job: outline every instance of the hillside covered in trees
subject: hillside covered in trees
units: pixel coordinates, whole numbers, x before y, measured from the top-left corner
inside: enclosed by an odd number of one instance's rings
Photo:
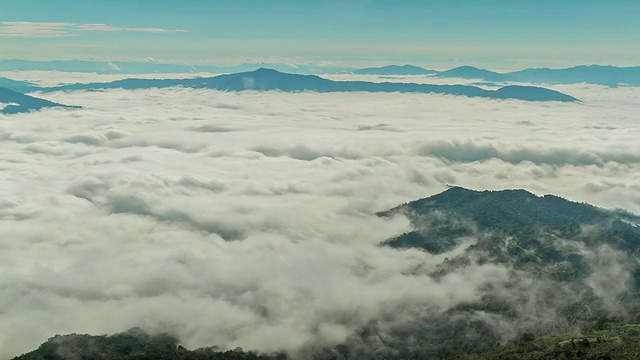
[[[482,253],[483,261],[509,263],[532,272],[563,272],[568,276],[578,276],[588,271],[584,256],[586,250],[605,246],[629,255],[636,255],[640,250],[640,217],[623,210],[609,210],[582,203],[573,202],[554,195],[537,196],[525,190],[476,191],[458,187],[453,187],[437,195],[403,204],[390,210],[378,213],[379,216],[390,217],[400,214],[407,216],[412,224],[413,230],[389,240],[384,244],[398,248],[420,248],[434,254],[450,251],[466,240],[472,238],[478,241],[467,248],[466,253]]]
[[[525,334],[516,340],[490,351],[472,354],[466,354],[454,349],[438,354],[428,351],[400,349],[378,353],[369,353],[365,352],[353,353],[344,348],[330,349],[313,354],[309,354],[307,358],[315,360],[371,359],[376,360],[425,360],[429,359],[498,360],[570,359],[603,360],[617,359],[624,360],[634,360],[640,358],[640,325],[634,324],[626,325],[606,323],[599,323],[600,328],[580,337],[566,335],[534,337],[530,334]],[[127,360],[161,360],[165,359],[180,360],[288,360],[292,358],[285,353],[265,354],[237,349],[224,351],[216,348],[204,348],[191,351],[181,346],[176,338],[166,334],[151,336],[138,329],[132,329],[126,332],[110,336],[70,335],[53,337],[34,351],[15,358],[14,360],[51,360],[74,359]]]

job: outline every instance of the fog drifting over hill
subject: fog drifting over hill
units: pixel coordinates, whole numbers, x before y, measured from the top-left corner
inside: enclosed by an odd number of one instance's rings
[[[132,91],[120,90],[40,94],[45,99],[71,105],[82,105],[84,109],[50,109],[39,112],[0,117],[0,284],[0,358],[31,350],[56,333],[115,333],[135,326],[174,333],[190,348],[216,345],[268,351],[300,349],[313,343],[334,345],[346,339],[363,324],[376,320],[398,323],[410,319],[420,307],[440,312],[479,296],[481,284],[507,282],[507,269],[490,265],[472,267],[436,281],[428,276],[407,275],[413,268],[433,269],[447,254],[435,256],[415,250],[401,251],[375,245],[410,228],[407,219],[384,220],[372,215],[404,202],[441,192],[447,183],[478,189],[524,188],[539,194],[553,194],[606,207],[622,207],[640,214],[640,155],[638,147],[640,88],[575,85],[552,87],[580,98],[582,103],[534,103],[421,94],[225,92],[176,88]]]

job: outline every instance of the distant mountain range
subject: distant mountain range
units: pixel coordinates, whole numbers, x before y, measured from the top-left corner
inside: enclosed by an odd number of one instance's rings
[[[133,89],[158,88],[181,86],[191,88],[205,88],[226,91],[235,91],[254,90],[263,91],[274,90],[290,92],[308,91],[323,92],[391,92],[414,93],[428,93],[458,95],[473,97],[483,97],[495,99],[516,99],[528,101],[558,101],[565,102],[578,101],[575,98],[549,89],[527,86],[506,86],[497,90],[486,90],[478,87],[461,85],[440,85],[405,83],[378,83],[359,81],[333,81],[313,75],[305,75],[284,73],[271,69],[262,68],[251,72],[238,73],[205,78],[179,79],[128,79],[105,83],[76,84],[39,89],[42,91],[93,90],[114,88]]]
[[[346,73],[376,75],[431,75],[441,78],[455,78],[476,79],[492,82],[520,82],[538,84],[559,84],[590,83],[611,86],[627,85],[640,86],[640,67],[620,67],[596,65],[583,65],[562,69],[532,68],[511,72],[501,73],[469,66],[463,66],[444,71],[431,70],[412,65],[390,65],[379,67],[369,67],[360,69],[328,64],[297,64],[260,62],[226,66],[178,64],[165,64],[152,61],[146,62],[118,62],[74,60],[36,61],[26,60],[0,60],[0,71],[26,71],[31,70],[77,72],[88,72],[102,74],[133,74],[170,73],[196,73],[200,72],[221,73],[233,73],[253,71],[263,67],[285,72],[303,74],[329,74]]]
[[[0,87],[0,113],[3,114],[12,114],[39,110],[50,107],[55,107],[76,108],[76,107],[64,105],[53,102],[43,99],[26,95],[6,88]]]
[[[515,82],[541,84],[562,84],[589,83],[610,86],[628,85],[633,86],[640,86],[640,67],[619,67],[592,65],[590,66],[579,66],[563,69],[535,68],[505,73],[500,73],[471,66],[463,66],[440,72],[416,67],[411,67],[413,74],[431,74],[439,78],[453,78],[476,79],[491,82]],[[380,68],[371,68],[353,71],[356,74],[397,75],[410,75],[402,71],[402,67],[389,66]]]
[[[507,77],[507,81],[514,81],[534,83],[565,84],[580,83],[590,83],[609,86],[616,86],[624,84],[632,86],[640,86],[640,67],[619,67],[592,65],[590,66],[580,66],[564,69],[553,69],[543,68],[522,70],[505,74]]]

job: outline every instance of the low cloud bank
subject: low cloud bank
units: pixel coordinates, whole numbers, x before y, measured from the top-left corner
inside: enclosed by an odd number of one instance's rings
[[[483,297],[488,283],[496,289],[508,288],[517,274],[503,266],[475,265],[436,280],[428,275],[451,253],[436,256],[415,250],[396,250],[376,245],[410,228],[407,219],[382,220],[373,213],[444,190],[447,183],[482,189],[525,188],[537,193],[552,193],[579,201],[640,212],[640,158],[637,152],[637,89],[579,86],[570,89],[585,102],[574,104],[547,104],[414,94],[229,93],[187,89],[58,93],[45,94],[48,100],[85,107],[74,111],[54,110],[0,117],[0,288],[0,357],[8,357],[33,349],[55,333],[117,333],[133,326],[176,333],[188,347],[213,346],[265,350],[300,350],[313,344],[333,345],[349,339],[364,325],[376,322],[381,330],[409,326],[419,313],[434,316]],[[617,254],[606,249],[592,250],[595,268],[607,270],[589,280],[597,295],[625,290],[607,288]],[[554,318],[523,299],[522,313],[536,314],[528,320]],[[531,279],[521,285],[542,296],[547,288]]]

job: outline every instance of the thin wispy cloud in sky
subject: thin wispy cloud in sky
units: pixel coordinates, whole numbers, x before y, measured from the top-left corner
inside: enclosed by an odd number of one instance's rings
[[[371,62],[400,62],[428,66],[470,63],[494,69],[518,69],[525,65],[552,67],[595,63],[622,66],[633,66],[639,57],[638,2],[584,0],[579,4],[569,1],[508,2],[446,1],[412,1],[394,2],[379,0],[355,1],[288,1],[282,0],[202,1],[112,0],[107,2],[23,0],[2,0],[0,25],[0,59],[75,59],[90,56],[124,59],[153,57],[165,62],[191,63],[198,61],[215,64],[228,58],[292,58],[321,61],[334,60]],[[180,38],[170,46],[165,45],[170,32]],[[87,41],[97,46],[93,48],[68,46]],[[28,39],[35,46],[23,46],[18,39]],[[164,32],[166,36],[142,36]]]
[[[0,22],[0,38],[49,38],[73,36],[77,36],[87,32],[134,32],[157,33],[166,33],[187,32],[187,30],[179,29],[147,28],[125,27],[118,27],[105,24],[82,24],[59,22],[6,22]]]

